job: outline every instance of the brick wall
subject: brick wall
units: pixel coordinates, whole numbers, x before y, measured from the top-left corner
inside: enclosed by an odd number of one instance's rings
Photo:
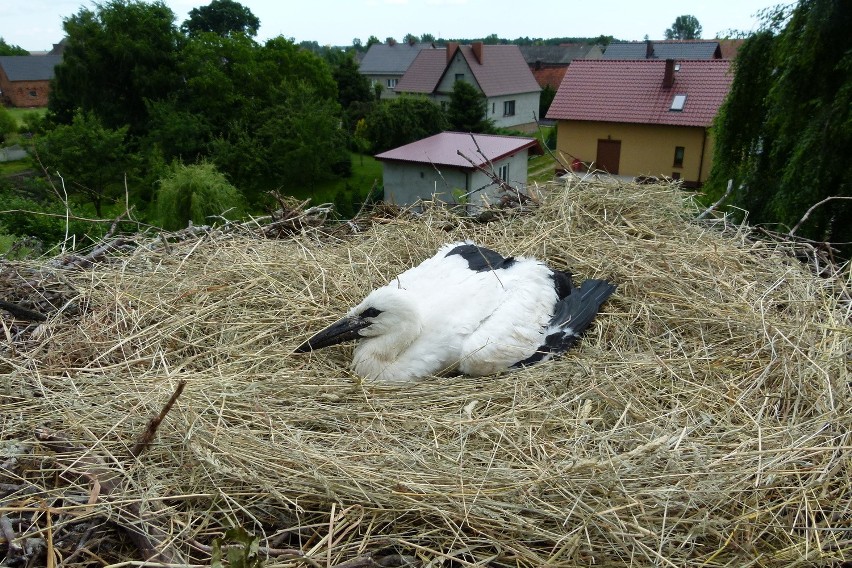
[[[42,107],[47,106],[48,102],[49,88],[49,81],[9,81],[6,75],[0,67],[0,92],[2,92],[2,102],[11,106],[27,108],[28,107]]]

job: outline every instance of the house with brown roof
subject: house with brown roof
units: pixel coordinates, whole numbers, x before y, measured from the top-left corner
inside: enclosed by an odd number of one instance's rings
[[[394,97],[396,85],[405,73],[419,52],[425,49],[435,49],[434,43],[406,43],[393,42],[384,44],[380,43],[372,44],[359,63],[359,71],[369,79],[372,86],[382,85],[381,98],[386,99]]]
[[[62,61],[62,55],[32,55],[30,56],[0,56],[0,99],[3,103],[16,107],[43,107],[48,105],[49,85],[54,75],[54,67]]]
[[[697,186],[705,181],[711,169],[713,154],[712,123],[728,93],[731,83],[730,61],[718,59],[704,60],[577,60],[570,65],[546,118],[557,120],[557,149],[569,160],[578,160],[611,174],[681,179],[688,186]]]
[[[467,203],[473,205],[497,202],[501,195],[500,188],[480,168],[491,171],[518,190],[525,191],[527,180],[527,164],[529,152],[540,154],[544,151],[536,139],[521,137],[451,132],[443,132],[376,155],[383,167],[384,201],[400,205],[411,205],[420,200],[436,199],[449,203]]]
[[[519,46],[520,50],[538,83],[543,89],[547,86],[557,89],[563,78],[568,66],[574,59],[600,59],[603,55],[602,46],[585,43],[567,43],[558,45],[539,45]]]
[[[517,45],[484,45],[481,41],[468,45],[460,45],[456,42],[449,42],[446,48],[421,51],[396,86],[396,93],[420,94],[428,96],[446,106],[449,102],[454,83],[460,80],[469,82],[486,96],[486,118],[493,120],[496,126],[521,130],[532,130],[536,127],[535,116],[538,112],[541,89],[531,72]]]

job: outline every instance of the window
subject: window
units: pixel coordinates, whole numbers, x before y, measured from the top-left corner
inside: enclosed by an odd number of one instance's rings
[[[398,82],[398,78],[390,78],[392,79],[387,79],[387,86],[390,90],[391,89],[395,88]]]
[[[683,164],[685,152],[685,147],[680,146],[676,146],[674,156],[674,162],[673,167],[683,167]]]
[[[673,99],[670,107],[670,111],[683,111],[687,96],[686,94],[676,94]]]
[[[507,183],[509,180],[509,163],[499,166],[498,177]]]
[[[515,100],[509,101],[504,101],[504,116],[515,116]]]
[[[465,75],[462,73],[456,73],[455,76],[455,81],[462,81],[465,79]]]

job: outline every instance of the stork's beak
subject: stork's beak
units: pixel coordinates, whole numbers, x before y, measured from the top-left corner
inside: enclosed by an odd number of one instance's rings
[[[361,316],[348,316],[339,320],[316,334],[295,349],[295,353],[301,353],[334,345],[347,341],[360,338],[358,331],[372,324],[372,322]]]

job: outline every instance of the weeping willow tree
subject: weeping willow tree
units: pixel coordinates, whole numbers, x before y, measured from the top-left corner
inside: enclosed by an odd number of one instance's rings
[[[790,231],[814,205],[834,197],[811,211],[796,233],[814,240],[836,242],[847,257],[852,253],[852,206],[850,187],[852,180],[852,39],[852,4],[846,0],[802,0],[792,9],[776,8],[764,15],[764,27],[744,41],[734,64],[735,74],[730,93],[716,120],[716,151],[708,189],[719,194],[730,178],[734,184],[730,211],[747,211],[751,224],[773,224],[781,231]]]
[[[243,199],[240,193],[212,163],[204,162],[192,165],[175,164],[161,181],[156,198],[156,210],[157,220],[163,229],[174,230],[185,228],[190,220],[196,225],[211,224],[211,217],[239,218],[243,211]]]

